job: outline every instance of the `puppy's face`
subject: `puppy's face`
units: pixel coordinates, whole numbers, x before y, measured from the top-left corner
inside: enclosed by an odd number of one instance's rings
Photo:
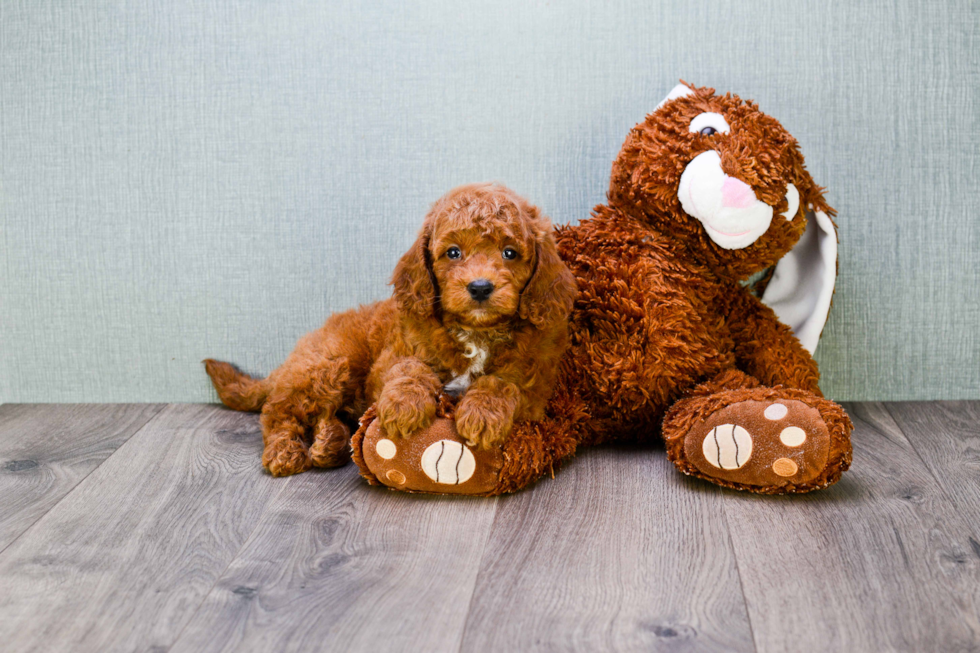
[[[433,205],[412,248],[401,257],[393,275],[394,297],[400,310],[410,319],[426,321],[442,320],[444,326],[455,324],[472,328],[487,328],[505,324],[514,317],[538,328],[547,328],[567,320],[577,293],[574,277],[559,257],[549,221],[536,208],[511,190],[497,184],[469,184],[450,191]]]
[[[433,227],[430,251],[433,272],[440,290],[442,307],[446,316],[463,325],[473,327],[489,327],[506,321],[518,313],[522,293],[533,273],[536,253],[534,233],[521,207],[509,202],[498,206],[467,205],[438,216]]]

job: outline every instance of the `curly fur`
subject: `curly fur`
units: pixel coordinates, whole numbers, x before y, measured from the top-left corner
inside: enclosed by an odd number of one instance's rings
[[[416,242],[399,260],[391,281],[395,291],[390,299],[331,316],[321,328],[303,337],[283,364],[262,381],[243,374],[227,363],[209,360],[204,363],[223,403],[238,410],[260,410],[264,444],[263,465],[275,476],[304,472],[313,466],[332,467],[347,461],[350,427],[373,402],[384,429],[393,437],[405,437],[428,425],[437,414],[437,397],[446,384],[461,377],[469,384],[456,409],[459,432],[473,445],[487,447],[504,442],[515,423],[542,418],[553,387],[559,357],[567,345],[567,319],[576,295],[574,278],[558,256],[550,224],[538,209],[507,188],[489,183],[459,187],[437,201],[426,217]],[[477,278],[490,281],[495,289],[484,302],[474,300],[466,286]],[[508,247],[517,251],[515,259],[505,260],[500,253]],[[447,254],[453,246],[462,252],[457,260]]]
[[[816,364],[788,327],[742,283],[751,275],[765,270],[787,253],[804,232],[803,212],[810,207],[834,214],[805,168],[798,144],[776,121],[734,95],[717,96],[711,88],[697,88],[688,96],[673,100],[632,129],[613,165],[607,204],[596,207],[590,220],[557,229],[558,252],[572,270],[581,290],[570,321],[570,347],[560,366],[557,389],[544,422],[516,426],[504,449],[521,450],[521,464],[502,470],[498,493],[519,489],[554,469],[555,464],[579,447],[614,440],[646,440],[663,436],[673,459],[680,455],[676,446],[694,423],[724,404],[743,399],[795,398],[819,410],[832,435],[831,460],[825,474],[807,485],[756,489],[761,492],[803,492],[835,482],[850,463],[850,422],[841,407],[821,397]],[[786,185],[792,182],[800,192],[800,211],[790,220],[777,218],[757,241],[741,250],[722,249],[709,239],[700,223],[684,212],[678,200],[679,179],[690,160],[711,148],[719,153],[723,172],[744,182],[778,214],[787,210]],[[687,125],[701,112],[721,113],[732,127],[731,133],[709,136],[690,132]]]

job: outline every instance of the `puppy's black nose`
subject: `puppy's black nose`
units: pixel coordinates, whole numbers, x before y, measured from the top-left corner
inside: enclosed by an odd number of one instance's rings
[[[478,279],[471,282],[467,285],[467,289],[470,295],[474,300],[482,302],[489,298],[494,289],[493,283],[485,279]]]

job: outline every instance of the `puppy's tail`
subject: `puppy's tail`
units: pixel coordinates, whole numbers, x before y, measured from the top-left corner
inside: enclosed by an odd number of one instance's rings
[[[263,379],[256,379],[239,371],[236,367],[229,363],[206,358],[204,363],[208,374],[223,404],[237,411],[257,412],[261,410],[269,392],[268,383]]]

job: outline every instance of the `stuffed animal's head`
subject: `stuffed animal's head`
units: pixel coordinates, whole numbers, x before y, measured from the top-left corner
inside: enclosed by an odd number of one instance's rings
[[[779,262],[763,299],[779,312],[772,299],[779,296],[794,316],[783,316],[811,352],[825,320],[836,273],[836,231],[830,216],[834,214],[805,167],[803,156],[795,139],[773,118],[761,112],[756,104],[731,94],[716,95],[713,88],[695,88],[682,81],[648,117],[631,131],[613,166],[609,195],[610,205],[645,222],[664,235],[677,241],[692,255],[720,275],[742,280]],[[810,324],[808,331],[800,316],[806,311]]]

